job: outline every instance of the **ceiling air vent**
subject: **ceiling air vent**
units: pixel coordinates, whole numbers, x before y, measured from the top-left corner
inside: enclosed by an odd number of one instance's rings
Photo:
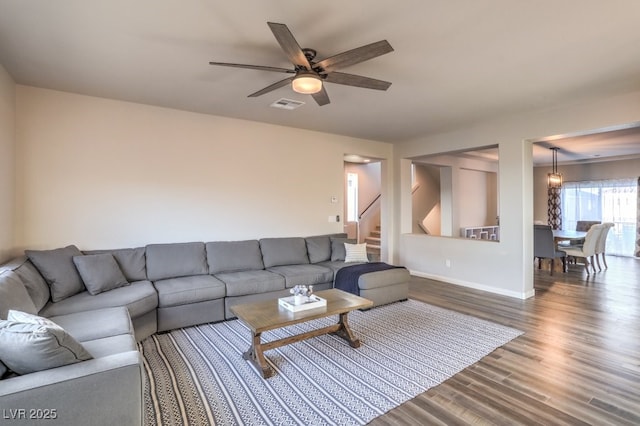
[[[269,105],[272,107],[289,110],[292,110],[297,108],[305,104],[305,102],[298,101],[284,98],[282,98]]]

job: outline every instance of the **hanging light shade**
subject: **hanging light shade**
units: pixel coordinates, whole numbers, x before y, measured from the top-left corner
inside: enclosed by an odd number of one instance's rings
[[[553,153],[552,158],[552,172],[548,174],[548,188],[558,188],[562,187],[563,179],[562,174],[558,173],[557,168],[557,151],[560,149],[556,147],[552,147],[551,149]]]
[[[300,70],[292,82],[292,88],[295,92],[303,94],[313,94],[317,93],[322,90],[322,81],[317,74],[311,72],[301,71]]]

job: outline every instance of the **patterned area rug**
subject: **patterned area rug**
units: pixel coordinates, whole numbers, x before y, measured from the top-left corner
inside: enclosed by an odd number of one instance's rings
[[[415,301],[411,300],[380,307],[365,312],[355,311],[349,315],[351,328],[363,343],[359,349],[353,349],[342,339],[329,334],[268,351],[266,356],[277,374],[265,381],[241,355],[249,346],[250,331],[237,320],[191,327],[153,336],[140,343],[147,375],[144,399],[146,425],[298,425],[350,425],[363,424],[438,384],[477,361],[522,333],[518,330]],[[264,340],[273,340],[335,323],[338,317],[310,322],[262,334]]]

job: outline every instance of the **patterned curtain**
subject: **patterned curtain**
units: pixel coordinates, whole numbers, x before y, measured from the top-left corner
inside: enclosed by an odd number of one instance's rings
[[[552,229],[562,229],[561,199],[561,188],[548,188],[548,223]]]
[[[640,257],[640,177],[638,178],[637,197],[637,210],[636,233],[636,238],[635,251],[634,256],[639,257]]]

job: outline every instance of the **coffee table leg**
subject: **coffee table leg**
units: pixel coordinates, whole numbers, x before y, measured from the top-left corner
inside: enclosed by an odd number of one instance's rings
[[[250,348],[243,354],[243,358],[253,363],[264,379],[273,376],[273,371],[267,363],[263,353],[261,342],[261,333],[252,333],[252,343]]]
[[[334,334],[344,339],[349,343],[351,347],[356,348],[360,347],[360,340],[355,337],[348,324],[347,317],[348,313],[341,313],[340,316],[339,323],[340,327]]]

